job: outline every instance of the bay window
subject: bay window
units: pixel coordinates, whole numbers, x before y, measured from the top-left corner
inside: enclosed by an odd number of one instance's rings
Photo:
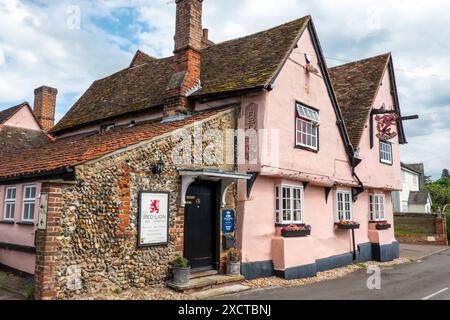
[[[352,220],[352,197],[351,192],[345,191],[337,191],[336,196],[336,206],[337,212],[336,217],[337,221],[345,220],[348,221]]]
[[[319,128],[320,120],[318,111],[297,102],[296,132],[296,146],[303,147],[317,151],[319,146]]]
[[[276,187],[276,223],[289,225],[290,224],[303,224],[304,218],[303,210],[304,206],[304,190],[302,186],[294,186],[280,185]]]
[[[14,220],[16,203],[16,188],[14,187],[8,187],[6,188],[5,197],[5,204],[4,215],[4,219],[8,221],[12,221]]]
[[[385,221],[385,195],[383,194],[372,194],[374,195],[370,195],[370,220],[373,221]]]
[[[33,186],[25,186],[24,188],[23,201],[23,221],[26,222],[32,222],[34,221],[34,217],[36,198],[36,186],[32,185]]]

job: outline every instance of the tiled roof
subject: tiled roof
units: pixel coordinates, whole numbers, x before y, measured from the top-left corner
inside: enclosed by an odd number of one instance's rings
[[[33,130],[8,126],[4,126],[0,125],[0,159],[8,155],[13,153],[22,152],[27,149],[39,147],[45,144],[49,143],[50,139],[43,131],[37,130]]]
[[[350,139],[354,147],[359,146],[360,141],[377,93],[389,61],[392,54],[384,54],[379,56],[331,68],[329,70],[330,75],[337,98],[339,103]]]
[[[31,174],[43,173],[67,167],[72,167],[100,157],[110,153],[151,139],[184,127],[198,121],[205,120],[222,112],[218,109],[196,114],[183,120],[164,123],[158,121],[154,121],[142,123],[130,128],[117,128],[102,134],[78,136],[74,136],[60,139],[45,144],[35,148],[29,149],[25,152],[13,154],[4,154],[0,156],[0,178],[12,178],[19,177]]]
[[[2,111],[0,111],[0,125],[4,123],[12,116],[21,108],[26,105],[28,104],[26,103],[22,103],[22,104],[12,107],[9,108]]]
[[[233,92],[267,86],[283,63],[291,49],[310,21],[310,16],[305,17],[259,33],[241,38],[216,44],[201,50],[201,57],[202,67],[201,78],[203,85],[202,89],[195,93],[193,97]],[[56,132],[137,111],[160,106],[163,104],[163,95],[173,72],[171,67],[172,57],[161,59],[149,58],[145,64],[123,70],[107,78],[96,81],[52,130]],[[145,54],[140,54],[138,59],[145,59]]]

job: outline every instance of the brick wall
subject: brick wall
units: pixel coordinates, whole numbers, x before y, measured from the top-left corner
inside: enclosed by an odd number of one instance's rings
[[[448,242],[445,223],[444,219],[434,215],[407,213],[396,213],[394,216],[394,220],[396,232],[396,239],[401,243],[423,244],[436,245],[448,245]],[[410,232],[410,234],[402,234],[406,232]]]
[[[41,193],[48,194],[47,229],[36,231],[36,258],[35,281],[35,295],[36,299],[48,300],[57,298],[57,260],[60,253],[60,246],[58,240],[62,230],[60,221],[62,204],[63,204],[62,193],[64,186],[60,184],[43,183]]]

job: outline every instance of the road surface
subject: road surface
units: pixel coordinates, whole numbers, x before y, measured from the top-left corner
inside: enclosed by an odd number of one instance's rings
[[[381,270],[381,290],[368,290],[367,285],[368,275],[366,271],[360,271],[339,279],[323,282],[301,287],[283,288],[276,288],[250,291],[234,295],[217,298],[223,300],[340,300],[450,300],[450,250],[425,258],[421,261]]]

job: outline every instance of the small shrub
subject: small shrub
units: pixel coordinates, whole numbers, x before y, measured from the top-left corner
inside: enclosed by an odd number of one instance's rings
[[[23,294],[26,300],[34,300],[34,287],[30,287],[25,290],[24,294]]]
[[[233,262],[238,262],[239,260],[238,252],[237,250],[233,248],[234,249],[229,250],[228,255],[227,253],[227,257],[228,261]]]
[[[119,288],[117,288],[112,291],[112,292],[117,295],[121,294],[122,292],[123,291]]]
[[[181,268],[185,268],[189,267],[189,262],[186,258],[179,256],[172,262],[173,267]]]

